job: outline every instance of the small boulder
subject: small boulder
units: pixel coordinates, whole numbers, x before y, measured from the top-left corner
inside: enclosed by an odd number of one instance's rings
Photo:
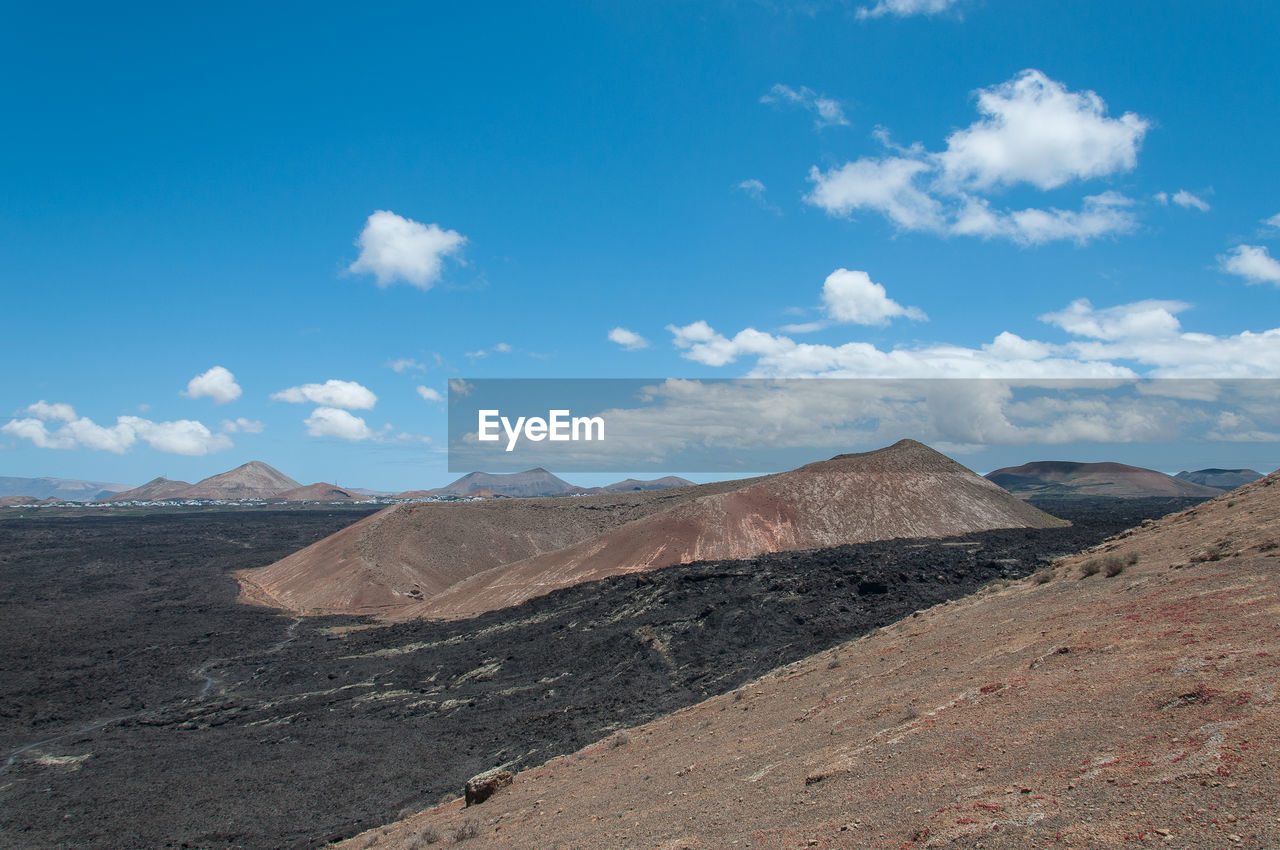
[[[511,784],[514,778],[511,772],[502,768],[494,768],[477,775],[468,780],[465,785],[465,799],[466,807],[484,802],[498,790]]]

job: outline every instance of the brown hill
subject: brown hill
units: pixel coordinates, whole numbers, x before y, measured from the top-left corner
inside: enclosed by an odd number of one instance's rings
[[[1280,847],[1280,777],[1275,762],[1280,730],[1280,630],[1280,473],[1232,493],[1121,535],[1089,551],[1061,560],[1035,577],[936,607],[847,644],[768,674],[760,680],[527,771],[478,807],[455,801],[353,839],[345,847],[415,847],[461,830],[469,847],[832,847]]]
[[[1001,527],[1041,527],[1060,522],[1021,502],[950,459],[912,440],[877,451],[839,457],[774,476],[656,491],[589,496],[568,500],[533,500],[396,506],[270,566],[238,574],[246,599],[299,611],[378,612],[399,617],[457,617],[508,606],[562,587],[611,576],[705,559],[742,558],[763,553],[900,537],[935,537]]]
[[[694,485],[692,481],[676,476],[666,476],[658,479],[642,480],[630,478],[597,489],[603,492],[621,492],[654,490]]]
[[[465,494],[465,498],[494,498],[501,497],[501,494],[487,488],[479,488]]]
[[[343,489],[331,484],[320,483],[302,486],[278,494],[272,498],[279,501],[294,502],[364,502],[373,501],[372,497],[361,494],[353,490]]]
[[[461,496],[478,489],[487,489],[499,494],[511,497],[533,497],[577,494],[587,492],[582,488],[568,483],[541,467],[514,473],[494,473],[472,472],[443,487],[428,491],[432,495],[448,495]]]
[[[1262,474],[1252,469],[1229,469],[1210,468],[1193,471],[1180,471],[1175,478],[1189,481],[1206,486],[1218,488],[1224,490],[1230,490],[1263,477]]]
[[[180,498],[207,499],[270,498],[300,487],[299,483],[261,461],[251,461],[232,470],[206,478],[175,495]]]
[[[986,478],[1021,498],[1078,496],[1143,497],[1197,497],[1210,498],[1223,493],[1221,489],[1206,486],[1149,469],[1111,462],[1087,463],[1060,461],[1041,461],[996,470],[988,474]]]
[[[97,500],[101,502],[149,501],[156,501],[174,497],[193,486],[188,482],[171,480],[159,476],[143,485],[129,490],[107,495]]]

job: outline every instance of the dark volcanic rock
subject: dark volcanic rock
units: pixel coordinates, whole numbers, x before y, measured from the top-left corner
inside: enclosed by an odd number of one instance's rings
[[[227,571],[266,564],[364,514],[355,509],[0,521],[0,619],[0,847],[307,847],[351,835],[456,792],[471,777],[498,764],[515,771],[735,687],[772,669],[1001,578],[1025,575],[1044,561],[1188,503],[1128,499],[1100,505],[1078,502],[1041,507],[1077,522],[1072,528],[993,530],[950,540],[900,540],[776,554],[752,560],[701,562],[569,588],[463,622],[408,622],[366,629],[358,618],[293,619],[234,603],[237,590]]]

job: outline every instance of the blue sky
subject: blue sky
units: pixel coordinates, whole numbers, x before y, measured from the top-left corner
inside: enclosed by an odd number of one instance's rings
[[[193,480],[257,457],[300,479],[397,490],[446,482],[444,403],[448,378],[833,376],[920,377],[1276,377],[1280,354],[1280,50],[1280,7],[1267,3],[854,0],[846,3],[691,2],[532,4],[221,4],[202,8],[28,4],[8,10],[0,40],[6,132],[0,138],[0,271],[9,359],[0,393],[0,472],[138,483],[158,475]],[[1252,457],[1260,469],[1280,464],[1265,440]]]

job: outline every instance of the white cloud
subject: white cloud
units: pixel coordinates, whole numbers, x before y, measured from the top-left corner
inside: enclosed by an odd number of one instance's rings
[[[1106,176],[1133,168],[1147,122],[1130,112],[1118,119],[1106,117],[1103,101],[1093,92],[1071,92],[1039,71],[1027,70],[1005,83],[977,93],[982,119],[948,137],[946,150],[932,154],[919,145],[905,148],[891,144],[886,130],[876,134],[896,154],[883,157],[864,157],[825,171],[812,166],[808,178],[814,185],[804,200],[835,216],[848,216],[857,210],[870,210],[885,216],[900,230],[1006,239],[1027,245],[1070,240],[1080,244],[1108,235],[1130,232],[1137,226],[1130,199],[1112,190],[1084,197],[1079,210],[1027,208],[1018,210],[998,209],[981,193],[1023,183],[1042,189],[1058,188],[1066,182]]]
[[[927,320],[927,316],[917,307],[905,307],[888,297],[883,286],[872,281],[865,271],[851,270],[840,268],[831,273],[824,282],[822,296],[828,315],[836,321],[868,325],[886,325],[892,318],[905,317],[918,321]]]
[[[859,8],[856,15],[860,18],[872,18],[890,15],[901,17],[906,17],[918,15],[935,15],[943,12],[957,5],[961,0],[879,0],[874,6]]]
[[[385,210],[379,210],[370,215],[356,243],[360,248],[360,255],[349,267],[350,272],[373,274],[379,285],[384,287],[398,280],[402,280],[422,289],[429,289],[440,277],[444,258],[459,254],[467,238],[453,230],[447,230],[434,223],[426,225]]]
[[[181,393],[185,396],[194,399],[202,397],[209,397],[217,404],[221,405],[240,397],[242,391],[231,372],[222,366],[214,366],[205,372],[192,378],[188,383],[186,390]]]
[[[1184,302],[1163,300],[1147,300],[1101,309],[1094,308],[1088,298],[1079,298],[1062,310],[1040,316],[1041,321],[1057,326],[1073,335],[1111,341],[1127,338],[1167,337],[1178,333],[1181,325],[1175,315],[1188,309],[1192,306]]]
[[[1130,111],[1119,118],[1107,118],[1105,102],[1093,91],[1071,92],[1039,71],[1028,68],[1009,81],[978,92],[978,110],[985,117],[948,137],[946,150],[938,154],[944,182],[951,185],[983,189],[1026,182],[1044,190],[1056,188],[1072,180],[1094,178],[1132,169],[1136,165],[1137,151],[1150,123]]]
[[[377,396],[367,388],[355,382],[331,379],[322,384],[313,383],[284,389],[271,395],[270,399],[294,403],[312,403],[329,407],[352,409],[372,409],[376,404]]]
[[[38,419],[45,420],[53,420],[69,422],[77,418],[74,409],[70,404],[62,403],[49,403],[41,400],[26,407],[25,412]]]
[[[806,86],[796,89],[783,84],[775,84],[767,93],[760,98],[760,103],[773,104],[785,103],[799,106],[815,114],[815,126],[819,129],[829,126],[846,126],[850,123],[844,113],[842,105],[837,100],[818,94]]]
[[[1185,208],[1193,208],[1202,212],[1206,212],[1211,209],[1210,205],[1202,199],[1191,193],[1185,190],[1180,190],[1172,196],[1173,203]]]
[[[1218,257],[1219,268],[1226,273],[1242,277],[1250,284],[1267,283],[1280,286],[1280,262],[1271,256],[1265,246],[1239,245],[1226,254]]]
[[[781,215],[781,208],[767,200],[766,195],[767,189],[761,180],[752,178],[740,182],[734,187],[745,193],[763,209]]]
[[[214,434],[200,422],[191,420],[156,422],[133,416],[119,416],[114,426],[101,426],[86,417],[77,417],[69,404],[51,404],[42,401],[28,407],[27,412],[33,414],[33,418],[14,419],[0,427],[4,433],[29,440],[38,448],[63,449],[85,448],[123,454],[141,440],[160,452],[197,456],[231,447],[231,440],[223,434]],[[51,432],[48,421],[61,422],[60,426]]]
[[[613,342],[621,346],[625,349],[631,351],[647,348],[650,342],[642,336],[628,329],[619,326],[614,328],[608,332],[608,339]]]
[[[190,456],[201,456],[232,447],[232,441],[224,434],[215,434],[200,422],[191,420],[182,420],[163,422],[154,422],[137,417],[123,416],[117,419],[120,424],[132,429],[137,437],[148,443],[152,449],[166,453]]]
[[[493,352],[504,353],[509,353],[513,351],[512,345],[504,342],[500,342],[493,347]]]
[[[388,361],[387,367],[398,373],[403,373],[409,371],[425,371],[427,367],[418,360],[410,358],[401,358]]]
[[[974,348],[938,342],[882,350],[871,343],[853,341],[838,345],[799,343],[787,336],[747,328],[730,337],[715,330],[706,320],[699,320],[683,326],[667,325],[673,344],[682,357],[712,367],[722,367],[742,359],[755,359],[745,377],[940,378],[1001,378],[1025,380],[1048,378],[1275,378],[1280,361],[1280,329],[1220,336],[1183,330],[1178,315],[1192,306],[1182,301],[1150,299],[1098,309],[1082,297],[1061,310],[1042,315],[1039,320],[1066,331],[1073,338],[1061,345],[1026,338],[1009,331],[999,332],[992,341]],[[840,286],[823,288],[833,292],[828,301],[867,320],[889,308],[886,302],[907,313],[867,279],[839,269],[835,280],[849,283],[848,292]]]
[[[1115,192],[1105,192],[1098,195],[1086,196],[1079,211],[1031,208],[1013,211],[994,210],[985,199],[968,197],[950,228],[951,233],[988,238],[1005,238],[1021,244],[1036,245],[1054,241],[1073,241],[1081,245],[1103,236],[1130,232],[1138,226],[1131,210],[1133,201]]]
[[[238,433],[257,434],[265,431],[265,424],[259,421],[253,420],[243,417],[239,417],[233,420],[224,420],[221,424],[221,430],[225,433]]]
[[[304,422],[307,435],[315,437],[331,437],[353,441],[371,440],[375,435],[363,419],[344,410],[331,407],[317,407]]]
[[[815,166],[810,169],[809,179],[815,186],[804,200],[835,215],[848,215],[855,210],[868,209],[883,214],[904,230],[941,230],[945,226],[941,203],[914,185],[917,176],[930,171],[930,164],[919,160],[899,157],[863,158],[824,173]]]
[[[1272,228],[1280,228],[1280,213],[1278,213],[1264,220],[1263,219],[1263,224]]]
[[[457,378],[449,378],[448,383],[449,391],[453,394],[462,397],[469,396],[474,389],[473,385],[463,379]]]
[[[421,385],[416,387],[416,391],[420,397],[429,402],[440,402],[444,400],[442,395],[435,389]]]

